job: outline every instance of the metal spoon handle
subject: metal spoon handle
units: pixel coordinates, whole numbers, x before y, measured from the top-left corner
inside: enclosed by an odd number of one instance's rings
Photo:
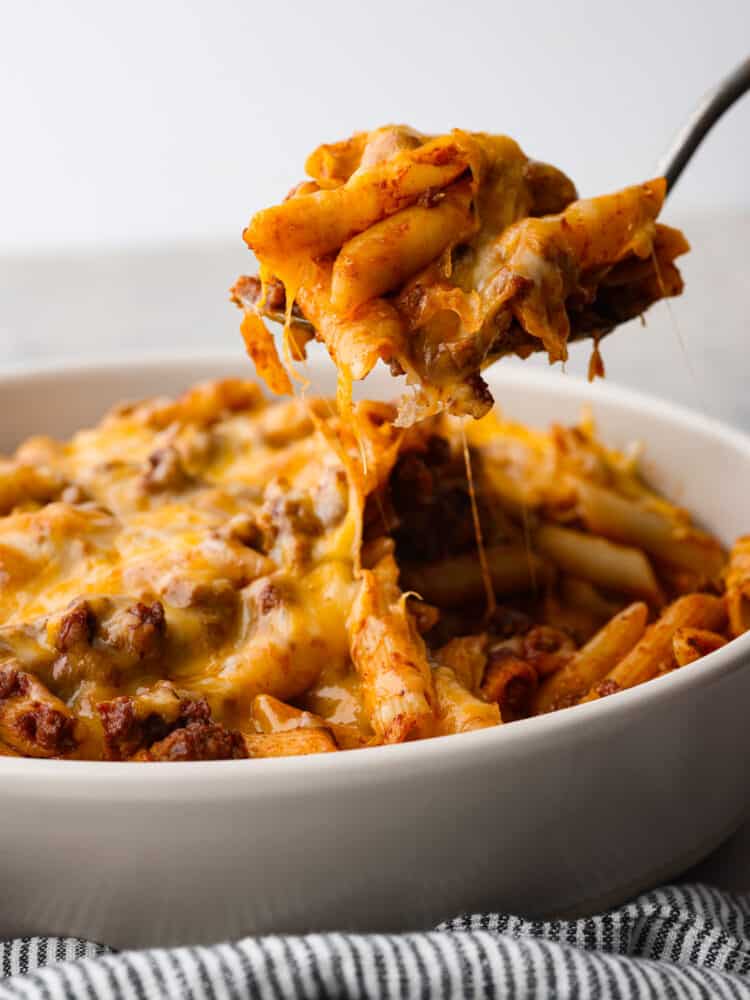
[[[750,56],[741,63],[711,91],[707,93],[687,122],[677,135],[670,148],[659,164],[658,173],[667,179],[667,190],[671,191],[679,178],[684,168],[707,133],[728,108],[732,105],[750,89]]]

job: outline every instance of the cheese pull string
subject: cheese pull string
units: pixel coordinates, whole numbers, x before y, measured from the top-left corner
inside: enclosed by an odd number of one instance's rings
[[[496,600],[492,578],[486,554],[478,507],[470,452],[466,430],[466,422],[469,418],[465,417],[460,419],[460,433],[468,487],[472,519],[479,562],[486,602],[486,620],[490,620],[496,608]]]
[[[726,111],[750,90],[750,56],[748,56],[713,89],[706,94],[675,138],[670,148],[660,162],[658,168],[658,174],[667,180],[667,193],[671,192],[696,150],[712,127]]]

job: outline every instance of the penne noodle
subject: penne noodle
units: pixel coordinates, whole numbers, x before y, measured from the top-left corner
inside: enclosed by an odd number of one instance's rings
[[[297,708],[266,694],[260,694],[254,699],[251,712],[252,721],[260,733],[265,734],[288,732],[298,729],[323,729],[329,731],[339,749],[351,749],[367,745],[369,741],[357,725],[332,722],[312,712]]]
[[[371,745],[376,742],[371,736],[366,736],[358,725],[346,723],[334,723],[326,720],[326,727],[333,737],[338,748],[342,750],[356,749]]]
[[[390,555],[382,559],[373,570],[363,570],[358,593],[353,604],[347,625],[349,631],[352,661],[361,678],[363,706],[377,738],[386,743],[398,742],[431,734],[434,721],[433,709],[434,697],[431,672],[424,644],[413,619],[407,612],[405,599],[397,585],[398,570],[394,557]]]
[[[370,132],[359,132],[345,140],[328,144],[322,144],[309,155],[305,163],[305,172],[316,181],[321,188],[329,189],[338,187],[346,183],[359,166]]]
[[[596,627],[592,630],[592,634],[604,623],[620,612],[628,602],[622,599],[617,600],[605,595],[590,582],[573,577],[564,576],[560,582],[560,594],[563,605],[588,614],[596,621]]]
[[[325,723],[321,718],[313,713],[292,706],[268,694],[258,694],[253,701],[251,709],[251,718],[258,731],[265,734],[283,732],[301,728],[325,728]]]
[[[309,194],[315,193],[325,186],[320,184],[314,180],[310,180],[308,181],[303,181],[294,186],[287,195],[285,200],[289,200],[290,198],[299,197]]]
[[[545,625],[565,632],[574,638],[577,645],[581,645],[590,639],[602,624],[603,619],[585,608],[578,607],[572,604],[562,603],[556,593],[551,590],[547,590],[544,597],[543,610],[543,621]]]
[[[448,667],[440,666],[433,671],[433,679],[436,702],[436,720],[435,731],[437,735],[444,735],[467,732],[499,725],[502,721],[500,711],[497,704],[487,702],[472,694],[458,679],[454,671]]]
[[[339,249],[345,242],[381,219],[413,203],[427,190],[445,188],[478,159],[480,153],[471,137],[463,133],[459,136],[441,136],[413,150],[403,150],[366,170],[355,172],[344,185],[289,200],[259,212],[253,217],[244,234],[245,241],[255,254],[283,280],[291,259],[303,255],[315,258]]]
[[[650,603],[659,606],[663,603],[663,596],[649,561],[642,551],[576,530],[545,522],[538,529],[535,536],[536,548],[565,572],[607,589],[645,599]]]
[[[423,134],[408,126],[399,125],[397,126],[384,126],[368,133],[358,170],[362,172],[388,159],[396,153],[414,149],[434,138]]]
[[[457,607],[475,602],[483,597],[484,591],[481,568],[475,552],[471,552],[424,565],[403,567],[403,580],[407,588],[421,595],[424,599],[441,607]],[[489,571],[495,593],[500,596],[518,592],[531,591],[544,578],[546,568],[539,556],[520,545],[498,545],[487,547],[485,551]]]
[[[242,734],[248,758],[276,757],[334,752],[338,749],[330,733],[324,729],[301,728],[287,731],[264,734]]]
[[[679,598],[667,607],[657,621],[648,628],[643,636],[630,653],[605,676],[602,681],[595,685],[583,700],[591,701],[604,695],[635,686],[675,667],[673,641],[677,630],[688,628],[713,631],[721,630],[726,625],[726,613],[723,600],[712,595],[697,593]]]
[[[481,689],[482,696],[488,701],[497,702],[503,722],[511,722],[532,715],[533,700],[538,687],[538,674],[534,667],[511,650],[502,648],[492,652]]]
[[[662,205],[666,192],[666,181],[660,177],[640,185],[635,185],[609,195],[576,201],[562,213],[566,226],[566,238],[579,252],[582,270],[604,266],[613,257],[621,259],[629,249],[638,257],[645,258],[651,250],[654,221]],[[606,214],[607,224],[602,224],[602,217]]]
[[[342,372],[355,380],[363,379],[381,358],[388,359],[400,353],[403,343],[403,325],[393,305],[382,298],[376,298],[364,303],[353,317],[341,317],[332,310],[330,300],[332,269],[330,264],[317,264],[314,272],[296,290],[296,300],[314,327]]]
[[[486,461],[483,465],[482,475],[496,502],[513,517],[522,518],[548,500],[551,487],[561,488],[558,466],[548,436],[516,424],[501,421],[496,413],[492,413],[479,422],[468,427],[470,443],[482,448],[486,455]]]
[[[273,337],[258,314],[248,310],[244,314],[240,328],[248,355],[254,363],[258,374],[272,392],[278,395],[291,394],[293,390],[289,377],[280,360]]]
[[[625,498],[610,490],[584,480],[579,480],[577,486],[580,515],[591,532],[609,539],[641,548],[658,559],[701,576],[704,581],[716,580],[724,565],[725,556],[721,546],[713,537],[692,527],[669,518],[666,514],[641,502]]]
[[[575,643],[569,633],[562,630],[545,625],[539,625],[534,627],[523,636],[521,646],[523,659],[532,665],[540,677],[544,677],[561,669],[567,664],[576,649]]]
[[[729,563],[725,573],[726,593],[730,627],[733,636],[738,636],[750,629],[750,534],[740,538],[735,542],[730,551]]]
[[[472,185],[468,179],[453,184],[437,195],[433,205],[424,205],[417,203],[380,221],[344,244],[334,263],[331,288],[331,306],[337,313],[346,315],[367,301],[397,288],[450,246],[469,235],[474,224],[472,209]]]
[[[541,216],[560,213],[572,202],[578,197],[576,188],[572,181],[556,167],[539,161],[530,160],[525,167],[524,176],[530,188],[533,204],[530,214]]]
[[[479,692],[487,661],[487,638],[485,634],[481,634],[458,637],[451,640],[435,652],[435,658],[438,664],[449,668],[453,671],[460,683],[468,690],[474,693]]]
[[[714,589],[704,575],[663,562],[657,562],[655,568],[661,585],[672,598],[696,592],[707,588]]]
[[[677,666],[685,666],[720,648],[726,644],[727,639],[715,632],[702,629],[685,627],[678,629],[675,633],[673,639],[673,650]]]
[[[628,654],[643,635],[648,619],[648,609],[645,603],[639,602],[630,605],[613,618],[558,671],[545,679],[542,683],[534,702],[534,713],[540,714],[573,704],[595,684],[603,678]]]
[[[623,603],[603,594],[589,581],[569,576],[564,576],[560,582],[561,595],[564,601],[582,608],[603,619],[607,620],[617,614],[623,607]]]
[[[573,273],[604,267],[609,268],[630,254],[643,259],[652,253],[656,218],[663,202],[666,186],[662,177],[645,184],[630,187],[609,195],[572,202],[558,215],[521,219],[505,229],[497,244],[498,272],[508,277],[512,275],[525,279],[528,284],[513,311],[515,320],[531,335],[540,339],[552,360],[566,360],[570,323],[564,300],[571,290],[561,268],[554,281],[550,276],[550,260],[566,255],[577,263]]]
[[[315,179],[322,188],[336,187],[347,182],[357,169],[370,167],[386,159],[395,153],[421,145],[428,138],[407,126],[387,126],[368,132],[360,132],[345,140],[320,146],[306,159],[305,172]]]
[[[561,600],[558,587],[546,587],[539,612],[544,625],[563,631],[575,638],[579,644],[588,639],[596,630],[601,621],[584,608],[578,608]]]

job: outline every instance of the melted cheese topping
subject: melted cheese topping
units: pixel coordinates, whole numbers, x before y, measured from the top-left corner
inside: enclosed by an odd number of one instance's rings
[[[267,408],[254,386],[225,383],[196,389],[176,404],[165,400],[118,408],[93,429],[80,432],[65,444],[38,437],[26,442],[6,469],[7,478],[24,478],[33,467],[54,477],[60,497],[41,506],[28,497],[0,519],[0,654],[12,655],[64,697],[74,711],[94,721],[96,704],[116,696],[134,695],[157,680],[170,680],[194,697],[206,696],[215,721],[248,728],[253,698],[263,692],[286,700],[306,693],[319,710],[339,722],[360,724],[358,678],[351,665],[345,611],[355,598],[361,500],[351,487],[342,461],[325,436],[340,433],[329,406],[299,400]],[[164,639],[156,656],[145,652],[114,668],[118,639],[109,623],[123,608],[160,601],[166,617]],[[74,601],[86,600],[96,615],[92,648],[79,658],[55,645],[59,618]],[[65,483],[76,484],[67,501]]]
[[[477,423],[442,415],[405,432],[393,427],[394,407],[359,403],[349,421],[336,416],[330,401],[295,401],[269,406],[251,383],[227,381],[198,386],[176,400],[160,399],[117,407],[96,426],[64,442],[32,437],[0,465],[0,754],[123,760],[207,759],[321,752],[483,728],[530,714],[537,685],[568,663],[577,648],[634,598],[642,603],[626,617],[633,635],[667,600],[678,598],[660,621],[657,670],[670,669],[671,632],[687,607],[686,626],[706,631],[701,649],[717,648],[725,628],[724,602],[715,595],[726,559],[717,540],[693,527],[688,514],[651,492],[639,479],[635,456],[616,453],[597,442],[591,421],[543,433],[490,417]],[[631,675],[623,666],[602,689],[574,675],[539,703],[561,705],[572,696],[592,698],[647,678],[640,660]],[[739,545],[727,574],[733,630],[744,628],[748,562]],[[681,657],[695,655],[686,635],[674,635]]]

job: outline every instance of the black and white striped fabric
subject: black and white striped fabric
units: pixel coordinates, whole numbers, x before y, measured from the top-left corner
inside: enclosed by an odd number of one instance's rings
[[[186,998],[200,1000],[259,998],[457,998],[503,997],[526,998],[645,998],[750,1000],[750,897],[732,896],[701,885],[667,887],[644,894],[629,904],[596,917],[574,921],[535,922],[500,914],[471,915],[451,920],[429,932],[394,935],[316,934],[294,937],[266,936],[213,946],[116,953],[105,947],[73,939],[30,938],[0,943],[0,1000],[88,1000]]]

